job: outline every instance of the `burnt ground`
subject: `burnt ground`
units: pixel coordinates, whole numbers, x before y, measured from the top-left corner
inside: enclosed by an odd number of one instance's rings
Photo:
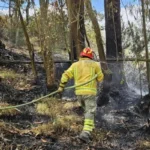
[[[137,95],[131,89],[127,88],[114,89],[116,88],[111,89],[109,95],[109,102],[103,106],[97,108],[96,121],[96,130],[93,136],[94,138],[92,142],[88,144],[83,143],[79,141],[74,138],[77,134],[68,132],[63,132],[59,131],[47,135],[41,134],[35,135],[33,132],[29,132],[30,128],[39,124],[47,123],[51,119],[49,116],[37,114],[35,110],[34,104],[20,108],[19,107],[19,112],[6,114],[1,113],[0,120],[0,149],[5,150],[73,150],[150,150],[149,121],[149,97],[145,96],[141,102],[141,97]],[[24,103],[32,100],[48,93],[45,83],[45,75],[44,70],[42,65],[37,65],[38,75],[39,80],[35,83],[32,75],[30,66],[26,64],[0,64],[0,74],[3,78],[0,84],[0,99],[2,103],[8,103],[11,105],[15,105]],[[28,56],[24,54],[19,53],[15,53],[15,50],[0,50],[0,58],[4,60],[29,60]],[[79,113],[80,109],[76,110],[80,116],[83,112]],[[13,74],[10,76],[7,74]]]

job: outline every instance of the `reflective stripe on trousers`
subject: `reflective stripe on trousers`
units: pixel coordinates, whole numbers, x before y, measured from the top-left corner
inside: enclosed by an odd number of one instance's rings
[[[94,95],[81,95],[77,96],[77,97],[81,105],[84,109],[84,117],[85,117],[84,121],[84,125],[83,130],[90,131],[92,131],[93,130],[95,126],[94,122],[96,107],[96,96]]]

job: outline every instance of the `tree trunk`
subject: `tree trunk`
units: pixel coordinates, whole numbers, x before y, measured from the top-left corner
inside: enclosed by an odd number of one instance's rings
[[[9,30],[9,35],[8,36],[10,41],[11,41],[12,31],[12,0],[9,0],[9,16],[10,20],[9,23],[10,21]]]
[[[68,13],[70,29],[70,39],[71,39],[70,43],[71,47],[71,51],[73,55],[72,57],[77,60],[79,56],[80,53],[85,46],[85,34],[84,17],[84,1],[82,0],[75,0],[69,1],[71,0],[66,0],[67,5],[68,9]]]
[[[18,46],[19,36],[19,23],[18,25],[19,19],[19,14],[17,8],[18,10],[17,6],[15,6],[14,13],[14,18],[15,22],[14,20],[14,25],[15,29],[14,27],[15,31],[15,37],[12,38],[16,39],[13,41],[15,41],[15,45]],[[13,27],[12,28],[13,30]]]
[[[60,3],[60,7],[59,11],[61,15],[62,25],[62,29],[64,32],[64,37],[65,47],[69,55],[69,60],[71,60],[71,52],[67,39],[68,39],[67,34],[67,30],[65,25],[65,21],[64,17],[65,19],[65,14],[63,10],[63,4],[62,0],[60,0],[59,3]]]
[[[147,33],[146,28],[145,13],[144,0],[141,0],[142,13],[143,25],[143,30],[144,40],[145,44],[144,42],[145,46],[146,58],[148,60],[149,59],[148,46]],[[150,94],[150,63],[148,62],[146,62],[147,72],[147,78],[148,84],[149,96]]]
[[[11,7],[12,3],[11,4],[12,0],[9,0],[9,16],[11,19],[12,15],[12,14],[11,10],[12,6]]]
[[[123,55],[122,50],[121,32],[121,28],[120,13],[120,0],[105,0],[105,19],[106,37],[106,54],[107,58],[122,58]],[[118,63],[116,60],[116,62],[109,65],[109,67],[111,70],[113,74],[112,79],[114,84],[117,86],[125,85],[125,78],[123,72],[123,63]]]
[[[29,23],[29,12],[30,4],[31,4],[30,0],[27,0],[27,5],[25,10],[26,12],[26,25],[30,24]]]
[[[16,28],[15,41],[15,45],[18,46],[19,44],[19,27]]]
[[[40,0],[40,40],[42,53],[43,57],[44,65],[46,72],[47,83],[47,87],[50,88],[54,85],[55,81],[54,72],[54,65],[53,61],[52,48],[51,43],[52,45],[51,38],[51,34],[50,32],[51,28],[49,28],[48,21],[47,17],[48,13],[49,0]]]
[[[103,42],[101,34],[101,30],[100,29],[99,24],[95,15],[94,11],[92,9],[91,1],[89,0],[85,0],[85,3],[88,14],[92,22],[93,28],[95,32],[97,46],[98,48],[98,50],[100,61],[104,62],[102,63],[101,64],[103,70],[107,70],[108,68],[106,62],[105,54],[104,51]]]
[[[121,29],[120,12],[120,0],[106,0],[105,3],[105,10],[106,26],[106,53],[108,58],[115,58],[122,57],[122,47],[121,42],[122,44],[121,39]]]
[[[35,79],[37,79],[37,73],[35,64],[34,59],[34,50],[29,38],[29,36],[27,32],[27,31],[23,18],[20,8],[20,5],[18,1],[17,2],[17,7],[20,19],[24,33],[26,40],[27,45],[29,52],[30,57],[31,59],[31,63],[32,69],[34,76]]]

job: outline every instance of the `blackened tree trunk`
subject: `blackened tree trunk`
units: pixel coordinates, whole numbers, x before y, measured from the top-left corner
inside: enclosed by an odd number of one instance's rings
[[[105,18],[106,36],[106,57],[109,58],[121,58],[123,57],[122,48],[121,31],[120,11],[120,0],[105,0]],[[112,78],[113,84],[115,84],[117,86],[125,85],[125,80],[123,72],[123,63],[120,63],[116,61],[115,62],[109,65],[109,67],[111,70],[113,74]]]
[[[107,58],[115,58],[122,57],[122,47],[121,42],[122,44],[121,37],[121,29],[120,12],[120,0],[105,0],[105,15],[106,23],[105,21],[106,29],[106,50]]]

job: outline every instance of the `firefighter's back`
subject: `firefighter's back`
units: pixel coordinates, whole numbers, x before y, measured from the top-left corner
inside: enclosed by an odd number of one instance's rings
[[[96,74],[96,69],[97,63],[94,61],[90,59],[86,58],[81,58],[79,61],[74,64],[74,76],[75,84],[77,85],[88,81],[92,79]],[[83,94],[90,94],[95,95],[96,93],[96,79],[91,82],[83,86],[79,87],[76,88],[76,93],[77,95],[81,94],[85,95]]]

